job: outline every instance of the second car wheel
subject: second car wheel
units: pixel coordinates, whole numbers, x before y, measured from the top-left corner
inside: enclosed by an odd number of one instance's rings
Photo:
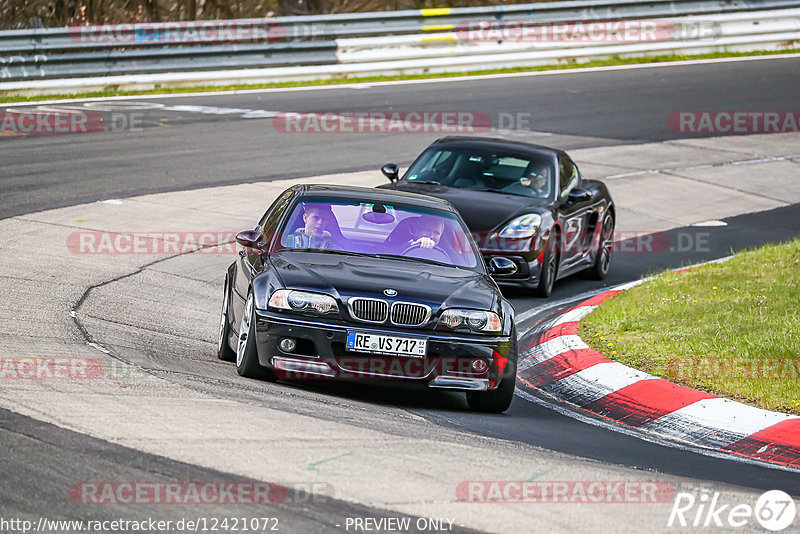
[[[559,235],[553,232],[546,245],[546,250],[543,256],[540,276],[538,284],[534,291],[537,296],[546,298],[551,295],[558,269],[559,257]]]
[[[605,217],[601,231],[595,262],[589,271],[590,276],[595,279],[600,280],[604,279],[608,273],[612,256],[614,239],[614,225],[615,223],[613,215],[609,213]]]
[[[246,302],[239,331],[239,336],[236,355],[236,361],[237,371],[239,375],[247,378],[254,378],[263,379],[274,381],[275,377],[271,370],[264,367],[259,363],[256,343],[255,304],[252,292],[250,292]]]

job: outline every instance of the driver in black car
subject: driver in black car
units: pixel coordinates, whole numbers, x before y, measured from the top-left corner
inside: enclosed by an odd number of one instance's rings
[[[548,178],[549,174],[549,167],[545,164],[531,163],[528,167],[523,175],[518,180],[503,188],[502,191],[508,193],[541,198],[547,198],[550,193],[550,187]]]
[[[418,246],[427,249],[432,248],[438,244],[444,231],[444,221],[437,217],[422,215],[419,219],[415,221],[410,230],[412,238],[406,247]]]
[[[526,174],[521,181],[521,185],[526,185],[533,192],[534,196],[541,198],[546,198],[549,194],[549,182],[547,178],[549,168],[545,165],[531,165]]]

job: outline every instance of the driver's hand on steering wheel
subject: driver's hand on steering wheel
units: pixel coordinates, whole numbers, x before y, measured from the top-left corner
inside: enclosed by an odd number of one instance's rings
[[[434,247],[436,244],[434,240],[428,237],[421,237],[416,240],[411,242],[410,246],[418,246],[421,248],[429,249]]]

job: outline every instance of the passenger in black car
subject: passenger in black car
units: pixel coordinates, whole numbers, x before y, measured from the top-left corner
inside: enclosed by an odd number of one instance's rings
[[[318,204],[305,204],[304,208],[303,221],[306,225],[285,237],[285,246],[292,248],[304,248],[323,249],[338,248],[334,242],[331,233],[324,229],[333,216],[330,206]]]

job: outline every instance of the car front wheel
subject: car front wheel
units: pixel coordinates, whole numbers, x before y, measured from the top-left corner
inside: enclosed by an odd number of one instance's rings
[[[255,311],[254,295],[250,292],[247,299],[240,326],[236,357],[237,372],[241,376],[248,378],[264,379],[274,381],[275,377],[271,370],[264,367],[259,364],[256,344]]]
[[[230,332],[230,325],[228,315],[229,297],[227,276],[224,286],[223,301],[221,310],[218,337],[217,355],[220,360],[232,362],[236,360],[236,352],[230,346],[228,339]]]
[[[501,413],[506,411],[510,406],[513,399],[516,381],[517,359],[517,348],[516,333],[512,331],[513,339],[506,367],[502,375],[501,381],[498,387],[492,390],[467,392],[466,396],[468,404],[471,410],[489,413]]]

